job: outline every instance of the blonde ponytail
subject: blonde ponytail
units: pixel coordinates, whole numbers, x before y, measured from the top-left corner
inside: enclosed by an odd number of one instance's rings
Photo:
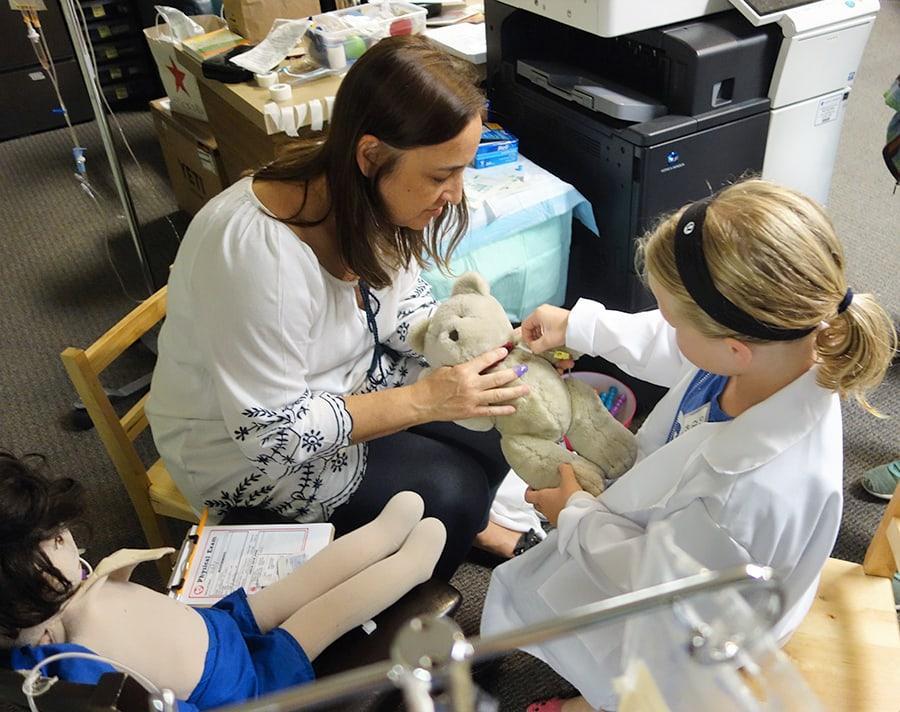
[[[816,334],[815,349],[820,364],[817,381],[822,386],[836,391],[842,396],[853,396],[867,411],[878,414],[868,401],[868,393],[881,382],[897,348],[897,336],[890,318],[871,294],[856,294],[847,310],[827,321]]]
[[[854,396],[869,412],[875,413],[866,396],[882,381],[897,345],[897,335],[890,319],[870,294],[855,295],[846,310],[837,313],[847,293],[843,250],[827,215],[818,203],[797,192],[756,178],[731,185],[717,194],[707,206],[702,234],[703,250],[708,269],[718,291],[742,311],[762,323],[788,330],[816,330],[808,337],[815,347],[819,366],[817,383],[844,396]],[[674,254],[675,233],[682,211],[665,218],[640,242],[637,257],[646,280],[650,275],[675,299],[679,313],[708,338],[733,338],[746,342],[762,343],[766,341],[738,333],[712,319],[690,296],[680,277]]]

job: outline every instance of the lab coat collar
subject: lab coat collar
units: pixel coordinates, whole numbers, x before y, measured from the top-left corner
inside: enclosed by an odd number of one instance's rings
[[[818,368],[814,366],[809,371],[762,402],[752,407],[722,427],[708,439],[701,452],[712,469],[724,474],[739,474],[764,465],[807,435],[826,414],[837,396],[831,391],[821,387],[815,382]]]

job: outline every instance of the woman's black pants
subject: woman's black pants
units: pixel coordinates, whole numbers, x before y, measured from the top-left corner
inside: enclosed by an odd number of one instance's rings
[[[430,423],[368,442],[367,469],[360,485],[347,502],[334,511],[330,520],[339,536],[366,524],[376,517],[391,497],[400,491],[409,490],[419,493],[425,502],[425,516],[437,517],[447,528],[447,543],[435,570],[436,577],[447,581],[465,558],[476,535],[486,527],[492,500],[509,467],[501,451],[498,433],[493,430],[486,432],[471,431],[452,423]]]

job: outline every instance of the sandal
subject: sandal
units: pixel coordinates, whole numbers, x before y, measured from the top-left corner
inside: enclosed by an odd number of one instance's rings
[[[534,529],[530,529],[521,535],[513,551],[513,556],[518,556],[524,553],[542,541],[542,539],[536,534]],[[546,712],[552,712],[549,708]]]
[[[894,461],[869,470],[865,473],[861,481],[862,486],[866,492],[881,499],[890,500],[900,479],[900,460]]]

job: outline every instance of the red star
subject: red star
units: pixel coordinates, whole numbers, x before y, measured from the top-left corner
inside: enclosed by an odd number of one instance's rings
[[[176,93],[179,91],[183,91],[187,94],[189,94],[184,85],[184,81],[186,73],[180,70],[173,57],[171,60],[171,64],[166,67],[172,74],[176,85]]]

